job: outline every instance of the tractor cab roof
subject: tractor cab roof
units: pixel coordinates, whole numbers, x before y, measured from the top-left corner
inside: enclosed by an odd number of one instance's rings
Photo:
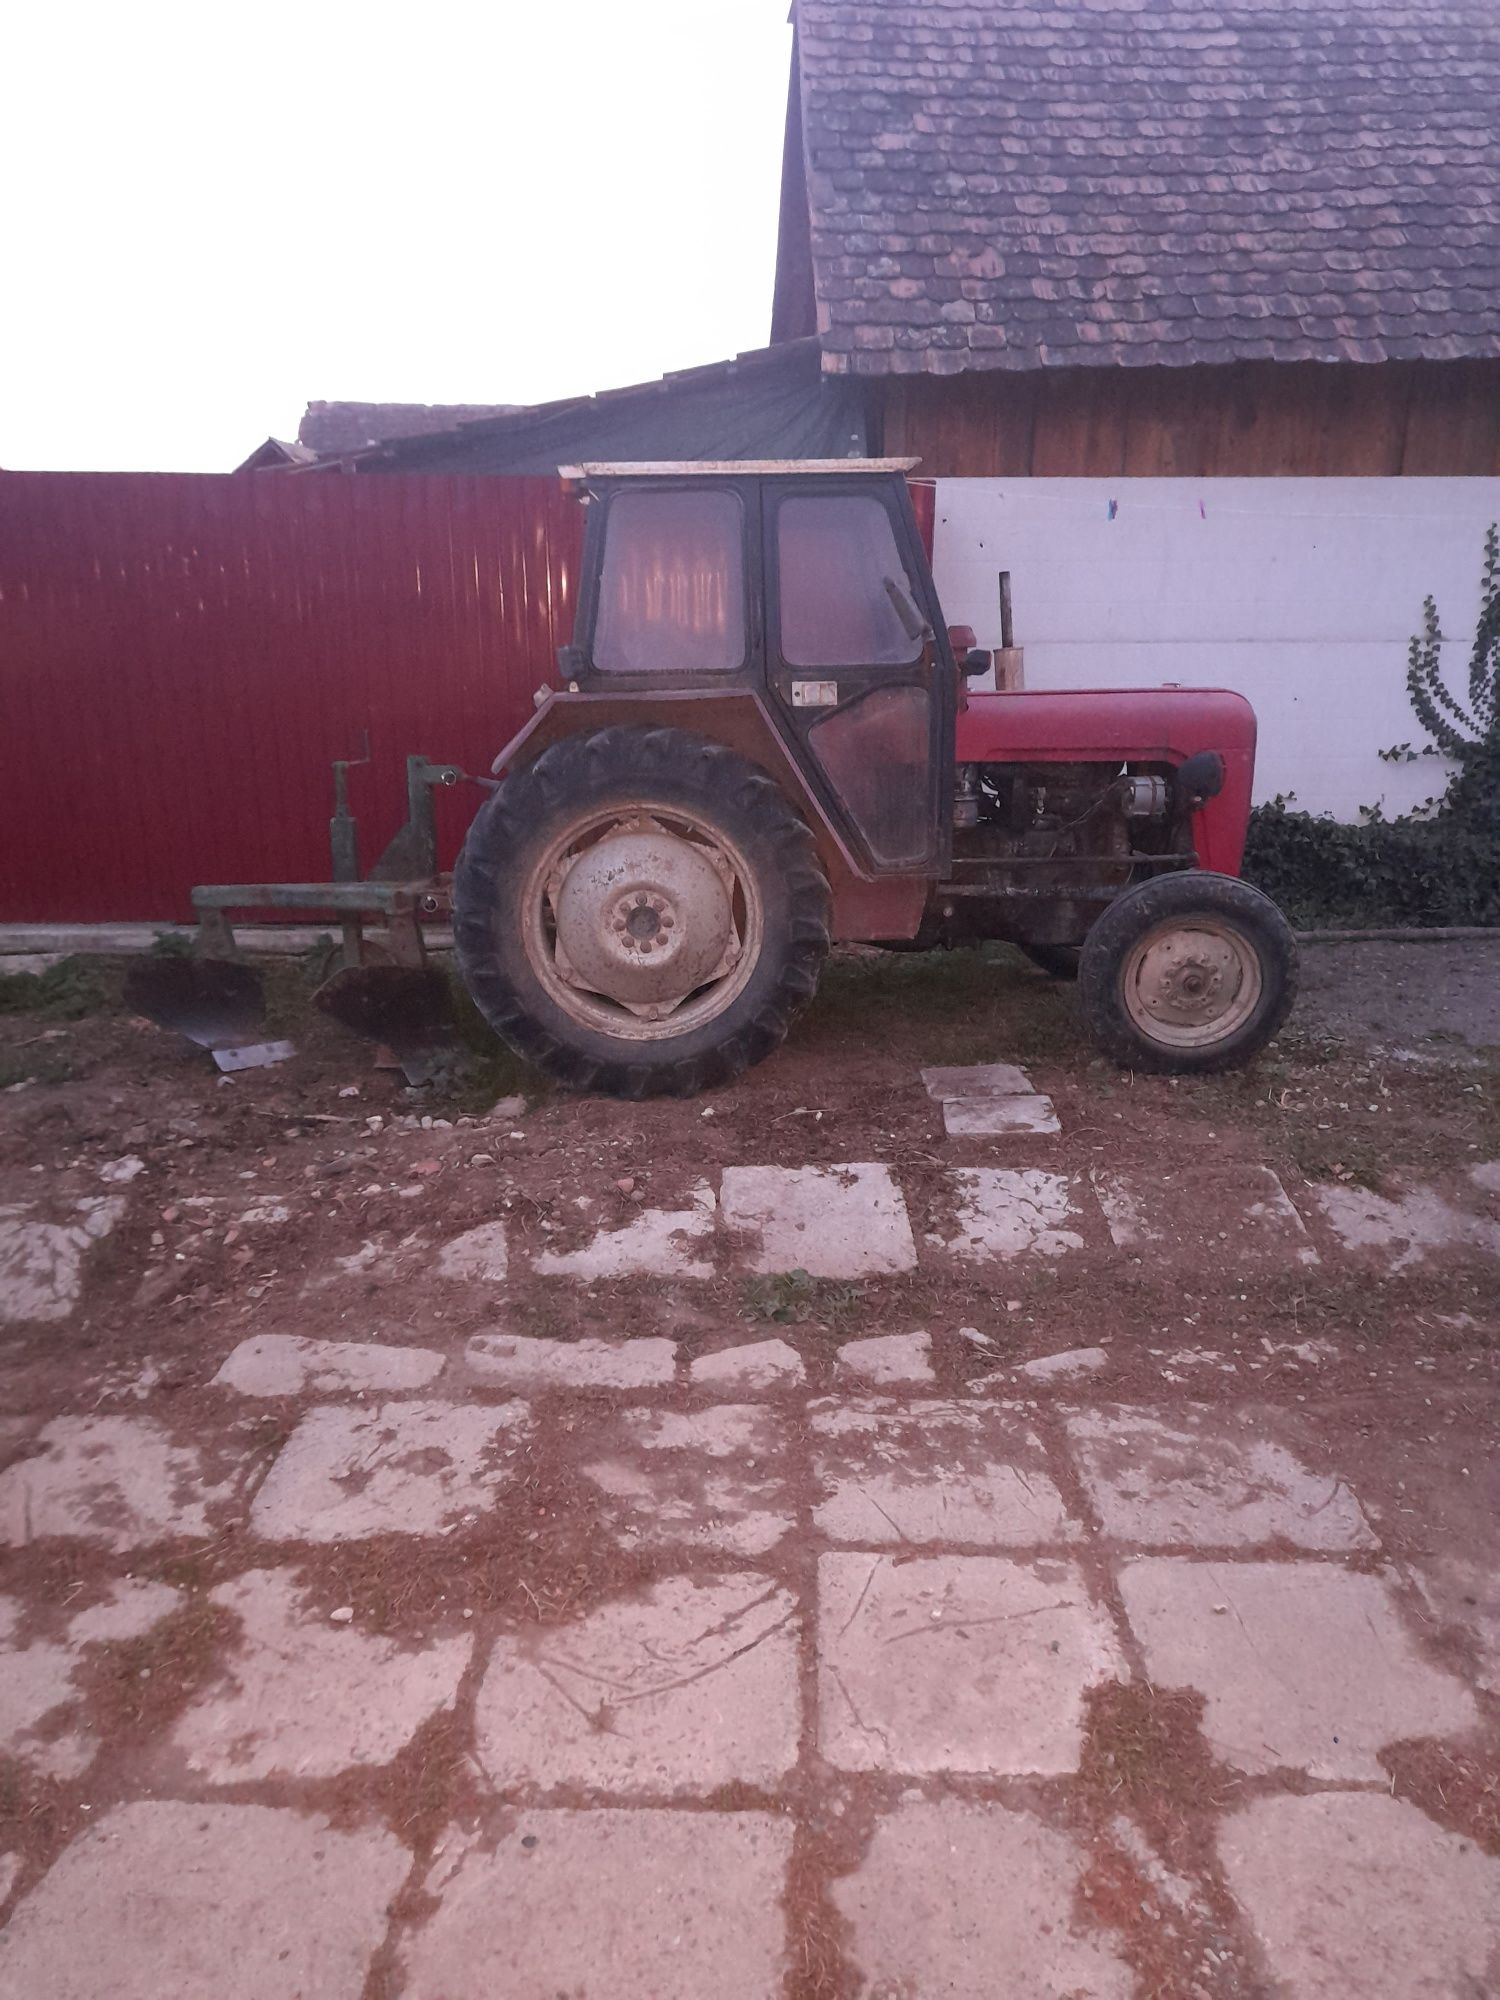
[[[867,475],[910,474],[921,462],[915,457],[890,458],[787,459],[781,460],[592,462],[558,467],[560,476],[566,481],[639,477],[654,478],[742,477],[756,475],[792,476]]]

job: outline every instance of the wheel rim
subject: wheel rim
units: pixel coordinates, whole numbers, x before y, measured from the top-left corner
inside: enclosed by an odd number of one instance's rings
[[[1122,998],[1130,1021],[1148,1039],[1161,1046],[1186,1049],[1206,1047],[1232,1037],[1254,1014],[1264,991],[1260,957],[1250,939],[1235,926],[1210,916],[1196,915],[1158,925],[1139,939],[1126,958],[1122,971]]]
[[[682,809],[642,800],[628,806],[582,812],[550,843],[528,877],[523,899],[523,938],[528,963],[551,999],[576,1022],[616,1039],[645,1042],[675,1038],[707,1024],[725,1011],[746,985],[759,956],[764,922],[760,892],[743,853],[716,828]]]

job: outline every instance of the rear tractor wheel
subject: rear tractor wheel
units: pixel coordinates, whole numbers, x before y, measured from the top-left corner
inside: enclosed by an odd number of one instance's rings
[[[561,742],[506,779],[475,817],[454,877],[454,928],[459,962],[468,990],[492,1027],[519,1053],[567,1084],[625,1097],[691,1093],[736,1077],[780,1044],[796,1011],[811,997],[830,941],[830,893],[809,831],[772,780],[745,759],[706,739],[671,729],[613,728]]]
[[[1100,1048],[1129,1068],[1180,1072],[1215,1072],[1246,1062],[1278,1032],[1290,1012],[1297,988],[1297,945],[1283,915],[1269,898],[1241,880],[1205,871],[1189,871],[1135,884],[1109,905],[1091,929],[1080,953],[1079,996],[1085,1023]]]

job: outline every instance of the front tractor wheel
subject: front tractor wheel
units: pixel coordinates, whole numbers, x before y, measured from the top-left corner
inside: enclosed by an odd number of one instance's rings
[[[1278,1032],[1290,1011],[1297,987],[1297,946],[1285,919],[1270,898],[1238,879],[1203,871],[1189,871],[1135,884],[1109,905],[1090,931],[1080,953],[1079,996],[1086,1026],[1100,1048],[1127,1067],[1176,1072],[1214,1072],[1246,1062]]]
[[[559,743],[504,781],[472,823],[454,879],[454,937],[465,983],[487,1021],[519,1053],[566,1083],[619,1096],[684,1095],[734,1078],[781,1043],[795,1012],[812,995],[830,940],[830,893],[809,831],[774,782],[747,760],[705,739],[672,729],[614,728]]]

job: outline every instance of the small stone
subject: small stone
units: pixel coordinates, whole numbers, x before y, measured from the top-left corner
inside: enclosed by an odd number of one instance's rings
[[[122,1184],[130,1182],[146,1169],[144,1160],[135,1155],[128,1155],[105,1163],[99,1169],[99,1177],[107,1183]]]
[[[804,1364],[798,1353],[785,1340],[773,1339],[724,1348],[696,1358],[689,1367],[690,1378],[694,1385],[743,1392],[800,1384],[805,1378]]]
[[[521,1095],[511,1095],[500,1099],[492,1106],[488,1115],[492,1121],[505,1123],[518,1118],[525,1114],[528,1107],[526,1098]],[[510,1136],[522,1136],[518,1132]]]
[[[910,1333],[874,1337],[844,1342],[836,1355],[836,1371],[841,1375],[854,1377],[871,1385],[883,1387],[929,1384],[936,1380],[930,1359],[930,1337],[924,1330]]]
[[[345,1624],[352,1622],[354,1615],[353,1606],[344,1606],[335,1609],[329,1614],[331,1622]]]
[[[587,1338],[571,1342],[505,1334],[491,1334],[472,1337],[465,1350],[466,1366],[478,1379],[506,1387],[529,1390],[552,1388],[637,1389],[668,1385],[675,1379],[675,1343],[662,1338],[646,1338],[616,1342]]]
[[[213,1379],[215,1384],[230,1387],[244,1394],[267,1397],[310,1393],[328,1394],[354,1390],[395,1391],[425,1387],[435,1380],[445,1364],[442,1356],[431,1350],[408,1347],[390,1347],[372,1343],[311,1340],[295,1336],[259,1335],[239,1343]]]
[[[1019,1365],[1016,1372],[1033,1380],[1045,1381],[1075,1378],[1097,1372],[1108,1365],[1109,1355],[1103,1348],[1091,1347],[1064,1351],[1037,1358]]]

